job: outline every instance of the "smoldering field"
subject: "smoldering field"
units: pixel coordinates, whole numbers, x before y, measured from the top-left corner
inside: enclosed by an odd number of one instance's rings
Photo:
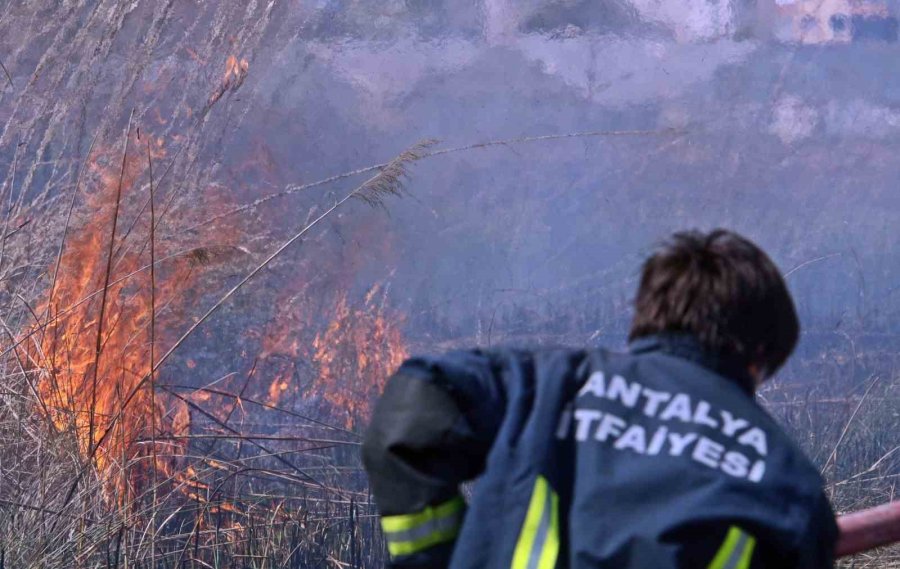
[[[34,2],[7,5],[0,16],[0,170],[2,174],[0,454],[0,567],[379,567],[385,556],[357,455],[359,434],[385,377],[408,353],[497,344],[623,346],[638,263],[654,241],[679,228],[729,226],[760,242],[785,269],[805,330],[797,355],[760,396],[822,469],[839,512],[890,501],[900,473],[897,359],[900,268],[897,253],[900,64],[889,24],[877,38],[791,36],[791,19],[771,6],[666,2],[657,9],[631,3],[485,1],[463,8],[440,2],[324,3]],[[859,556],[854,567],[885,567],[899,560],[896,549]],[[353,192],[383,200],[383,208],[355,198],[327,211]],[[394,158],[426,139],[440,139],[413,157]],[[872,13],[888,23],[895,6],[873,3]]]

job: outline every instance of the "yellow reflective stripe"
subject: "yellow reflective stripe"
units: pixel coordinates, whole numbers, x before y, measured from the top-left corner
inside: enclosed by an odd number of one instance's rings
[[[748,535],[748,541],[746,546],[742,554],[736,567],[736,569],[749,569],[750,567],[752,555],[756,544],[756,539]]]
[[[527,567],[537,530],[543,513],[543,509],[549,485],[543,477],[538,477],[531,497],[524,524],[519,537],[514,553],[512,565],[512,569],[526,569]]]
[[[465,503],[461,495],[457,497],[433,507],[427,507],[420,512],[410,514],[390,516],[383,516],[381,522],[383,530],[388,533],[412,529],[427,522],[452,515],[460,511],[464,508]]]
[[[412,554],[440,543],[453,540],[458,534],[461,526],[466,502],[459,496],[436,506],[430,506],[418,513],[382,517],[382,524],[389,551],[392,557]]]
[[[559,497],[550,487],[548,481],[540,475],[536,481],[513,557],[511,569],[552,569],[555,565],[559,550]]]
[[[749,569],[754,547],[755,549],[756,539],[736,526],[732,526],[726,536],[725,540],[712,561],[707,569]]]
[[[712,561],[708,567],[708,569],[723,569],[728,560],[740,537],[741,531],[736,527],[732,526],[726,536],[725,540]]]
[[[459,531],[459,525],[454,528],[442,531],[437,531],[412,541],[393,542],[388,539],[388,550],[392,557],[412,554],[441,543],[455,539]]]
[[[555,565],[560,547],[559,534],[559,499],[557,494],[551,490],[552,510],[551,514],[550,527],[540,556],[538,565],[539,569],[552,569]]]

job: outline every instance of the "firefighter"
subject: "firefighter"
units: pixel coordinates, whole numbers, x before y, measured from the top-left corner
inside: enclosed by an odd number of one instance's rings
[[[364,440],[363,455],[393,567],[401,568],[634,569],[807,569],[832,567],[837,528],[819,473],[755,399],[754,391],[783,365],[797,343],[799,325],[793,302],[778,269],[761,249],[732,231],[678,232],[658,248],[643,265],[627,353],[599,349],[517,350],[507,349],[475,350],[407,360],[388,382]],[[477,479],[467,500],[460,484]]]

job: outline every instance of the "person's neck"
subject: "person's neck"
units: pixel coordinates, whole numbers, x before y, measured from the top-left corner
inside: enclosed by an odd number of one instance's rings
[[[748,367],[743,361],[728,354],[717,353],[704,347],[695,335],[684,332],[665,332],[636,338],[629,343],[629,350],[633,353],[637,353],[656,350],[678,357],[692,361],[720,375],[736,382],[750,395],[754,394],[759,384],[760,370],[752,365]]]

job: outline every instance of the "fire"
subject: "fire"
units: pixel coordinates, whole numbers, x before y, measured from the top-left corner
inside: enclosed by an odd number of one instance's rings
[[[154,300],[150,293],[149,210],[141,212],[149,193],[145,178],[149,151],[151,160],[162,161],[167,156],[161,140],[148,141],[146,137],[129,139],[130,151],[122,166],[121,151],[99,150],[90,157],[82,222],[71,227],[57,273],[37,314],[46,314],[32,357],[40,369],[38,391],[55,427],[75,433],[81,454],[92,457],[96,466],[120,491],[133,482],[126,470],[143,456],[149,456],[153,450],[143,439],[183,435],[188,429],[189,415],[185,406],[151,390],[152,384],[138,385],[150,372],[152,331],[156,334],[156,358],[164,348],[165,330],[172,327],[170,305],[178,302],[181,290],[192,278],[188,263],[168,263],[166,272],[158,269]],[[158,453],[172,458],[171,443]],[[157,244],[157,259],[169,252]],[[155,466],[169,470],[171,458]]]
[[[266,375],[271,379],[267,385],[266,402],[271,406],[303,404],[318,405],[318,413],[350,429],[367,420],[371,403],[382,391],[386,379],[409,354],[401,330],[404,319],[402,314],[389,308],[386,286],[376,283],[364,296],[361,302],[354,304],[346,291],[332,293],[332,298],[326,305],[324,322],[315,318],[324,312],[306,297],[307,291],[286,296],[277,301],[280,307],[278,315],[268,326],[261,339],[260,361],[265,362]]]
[[[313,343],[314,351],[313,359],[318,367],[317,390],[330,405],[332,414],[338,415],[346,427],[351,428],[369,417],[371,403],[382,391],[387,377],[409,356],[401,332],[402,316],[389,313],[387,306],[387,291],[380,285],[376,285],[366,294],[362,306],[354,307],[349,304],[346,294],[339,295],[333,310],[333,317],[325,331],[317,335]]]
[[[273,426],[250,416],[264,399],[273,405],[307,406],[351,428],[367,418],[371,402],[407,353],[401,332],[403,316],[389,307],[385,285],[375,285],[361,301],[330,281],[324,294],[303,290],[302,298],[318,300],[297,303],[295,311],[278,309],[259,353],[243,344],[234,349],[251,370],[227,370],[223,377],[240,376],[248,381],[238,390],[219,378],[199,386],[209,360],[201,354],[178,353],[168,363],[180,362],[191,378],[157,377],[152,368],[208,304],[205,298],[219,293],[212,278],[201,279],[208,266],[237,251],[245,256],[249,252],[224,241],[242,238],[232,217],[226,227],[201,223],[233,209],[228,203],[234,190],[209,180],[204,197],[182,207],[179,185],[168,181],[165,188],[152,188],[150,168],[159,178],[179,155],[201,154],[193,136],[173,134],[167,139],[193,151],[167,153],[166,143],[147,132],[178,119],[151,107],[124,147],[98,147],[90,154],[77,194],[78,202],[59,258],[47,266],[47,289],[33,311],[33,322],[19,333],[26,340],[24,361],[39,397],[37,408],[91,468],[90,480],[103,482],[83,493],[87,505],[98,489],[103,498],[99,508],[122,513],[122,523],[141,527],[151,544],[159,535],[195,524],[200,539],[218,540],[219,521],[235,540],[247,538],[237,516],[211,519],[208,514],[240,514],[244,524],[279,519],[264,511],[268,490],[299,477],[277,477],[279,462],[307,460],[305,445],[351,444],[330,433],[324,442],[272,431],[276,429],[295,430],[283,417]],[[216,101],[239,88],[250,70],[247,60],[229,56],[220,83],[203,113]],[[300,477],[303,487],[319,493],[343,492],[341,470],[320,488]],[[151,211],[167,218],[151,241]],[[216,337],[206,325],[194,338],[208,346]],[[350,263],[338,280],[346,284],[354,271]],[[257,360],[271,360],[264,373],[256,369]],[[245,501],[241,484],[251,489]],[[269,475],[256,475],[275,464]],[[356,512],[351,492],[350,512]],[[204,304],[192,303],[203,294]],[[232,280],[240,269],[228,273]]]
[[[242,59],[238,60],[237,56],[231,55],[226,59],[226,70],[222,79],[223,84],[227,84],[231,82],[237,83],[242,82],[247,73],[249,68],[249,64],[246,59]]]
[[[151,282],[149,160],[164,163],[168,157],[164,143],[145,134],[131,137],[124,160],[121,149],[102,149],[92,153],[82,186],[83,203],[76,213],[58,264],[47,268],[53,280],[35,313],[36,326],[27,355],[38,373],[37,389],[43,411],[60,431],[73,433],[81,457],[90,458],[110,502],[124,510],[141,501],[174,493],[203,506],[204,513],[241,513],[246,507],[238,498],[225,501],[211,480],[235,472],[226,443],[216,443],[216,453],[200,457],[191,441],[229,440],[229,436],[246,434],[231,427],[247,418],[242,387],[229,394],[227,381],[207,390],[189,381],[156,381],[150,370],[197,313],[190,290],[204,288],[198,278],[210,264],[241,248],[222,242],[240,233],[211,226],[191,234],[206,245],[194,249],[170,236],[154,239],[155,268]],[[253,367],[245,377],[256,393],[246,392],[247,401],[265,400],[270,406],[296,407],[352,430],[368,418],[371,404],[408,352],[401,332],[404,316],[389,306],[387,286],[379,282],[357,301],[343,288],[296,287],[273,301],[278,307],[260,340],[260,352],[241,351],[242,358]],[[186,212],[173,208],[169,225],[196,227],[191,215],[213,216],[226,198],[225,189],[211,186],[216,199],[198,200],[204,205]],[[184,353],[183,365],[190,374],[203,374],[202,364]],[[199,389],[177,396],[164,384],[191,384]],[[157,191],[154,210],[158,216],[169,196]],[[245,421],[272,436],[269,425]],[[294,433],[292,425],[274,427]],[[238,62],[236,69],[246,71],[246,63]],[[198,514],[198,527],[205,523]]]
[[[243,83],[249,70],[249,62],[245,59],[239,59],[234,55],[230,55],[226,60],[226,68],[220,84],[207,101],[206,110],[212,107],[228,91],[236,91]]]
[[[277,405],[279,402],[283,393],[284,393],[289,389],[290,383],[289,377],[285,377],[281,376],[272,381],[268,390],[268,402],[272,405]]]

